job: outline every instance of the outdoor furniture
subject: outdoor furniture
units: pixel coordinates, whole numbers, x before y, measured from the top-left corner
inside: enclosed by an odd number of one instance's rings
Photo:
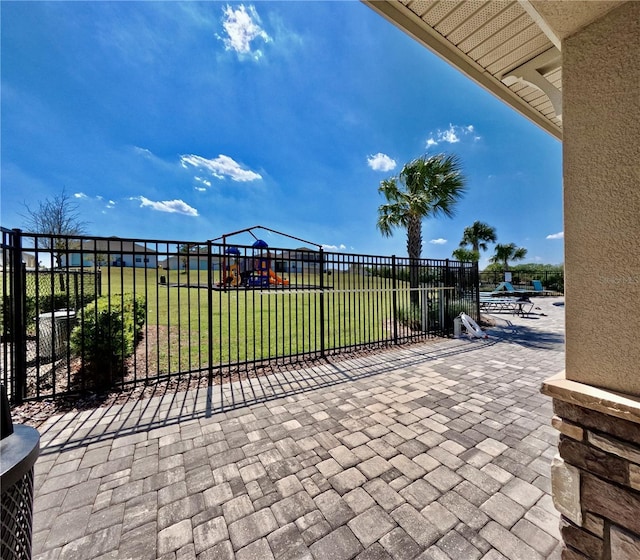
[[[528,298],[520,298],[506,297],[502,298],[492,297],[481,297],[479,302],[481,311],[494,312],[507,312],[521,316],[524,316],[530,313],[534,305]]]
[[[500,296],[522,297],[526,297],[536,293],[536,292],[532,290],[522,289],[515,289],[510,282],[502,282],[489,294],[493,297]]]
[[[533,293],[537,295],[550,295],[554,292],[548,291],[550,290],[545,290],[540,280],[532,280],[533,289]]]

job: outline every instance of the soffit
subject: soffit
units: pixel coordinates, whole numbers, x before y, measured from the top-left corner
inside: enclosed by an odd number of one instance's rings
[[[545,130],[561,140],[562,134],[562,86],[561,41],[624,2],[626,0],[488,0],[362,0],[366,4]]]
[[[554,136],[561,138],[562,133],[561,110],[561,67],[560,52],[540,27],[517,0],[464,0],[364,0],[365,3],[440,56]],[[527,63],[542,56],[542,69],[526,67]]]

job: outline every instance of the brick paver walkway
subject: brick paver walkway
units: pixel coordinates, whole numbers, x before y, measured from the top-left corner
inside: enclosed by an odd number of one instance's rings
[[[558,518],[549,495],[549,463],[555,452],[556,434],[550,425],[552,403],[538,392],[542,380],[564,368],[563,307],[552,305],[557,299],[537,299],[541,314],[525,319],[505,314],[489,340],[465,339],[415,345],[296,372],[287,372],[224,388],[169,394],[144,401],[54,417],[41,428],[43,453],[37,463],[34,526],[34,559],[81,559],[246,560],[291,559],[328,560],[368,559],[477,560],[560,558]]]

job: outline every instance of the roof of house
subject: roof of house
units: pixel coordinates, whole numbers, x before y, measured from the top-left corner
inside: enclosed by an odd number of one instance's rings
[[[125,240],[121,240],[117,238],[112,238],[107,240],[107,239],[88,240],[82,242],[82,251],[113,253],[123,254],[124,253],[129,254],[133,253],[156,254],[156,251],[149,248],[144,245],[136,243],[132,241]]]

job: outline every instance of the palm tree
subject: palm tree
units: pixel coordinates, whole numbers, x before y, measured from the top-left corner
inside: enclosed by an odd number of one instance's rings
[[[501,263],[503,266],[503,271],[508,271],[508,260],[512,261],[523,260],[527,253],[527,248],[518,247],[513,243],[509,244],[497,244],[495,247],[495,254],[489,260],[493,263]]]
[[[495,228],[494,228],[483,222],[475,221],[472,225],[464,229],[462,239],[460,243],[460,247],[466,247],[470,245],[473,251],[478,255],[478,261],[479,259],[480,251],[486,251],[488,247],[487,242],[495,243],[497,239]]]
[[[410,261],[410,286],[415,289],[418,285],[418,260],[421,256],[422,248],[422,219],[442,215],[448,217],[453,215],[455,205],[464,193],[466,180],[461,171],[459,159],[453,155],[440,154],[432,156],[422,156],[404,165],[398,176],[383,180],[378,189],[388,202],[379,206],[378,213],[377,227],[384,236],[391,236],[395,227],[407,228],[407,250]],[[412,304],[419,304],[419,294],[412,290],[411,295]]]
[[[479,252],[475,251],[471,249],[463,248],[458,248],[453,251],[452,255],[455,260],[463,262],[478,262],[480,257]]]

